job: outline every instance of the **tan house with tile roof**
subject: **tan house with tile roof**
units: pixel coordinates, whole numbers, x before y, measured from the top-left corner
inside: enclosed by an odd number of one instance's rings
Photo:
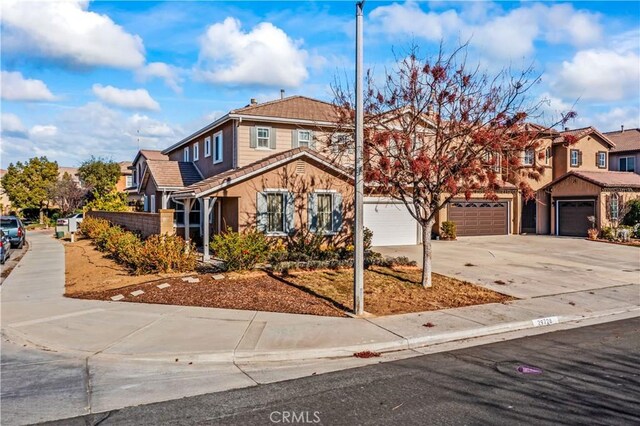
[[[610,150],[609,157],[610,155],[609,170],[616,171],[625,171],[640,174],[640,128],[624,130],[622,127],[621,131],[609,132],[604,134],[615,144],[614,148]]]

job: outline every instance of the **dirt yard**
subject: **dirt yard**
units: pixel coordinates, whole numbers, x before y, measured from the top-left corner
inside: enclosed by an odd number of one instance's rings
[[[129,272],[96,250],[88,239],[65,244],[66,262],[66,296],[75,298],[107,300],[119,295],[123,296],[122,301],[265,311],[331,316],[346,316],[345,312],[352,309],[352,270],[293,272],[286,276],[262,272],[242,273],[225,273],[223,279],[216,280],[213,273],[132,276]],[[419,286],[420,270],[416,268],[387,268],[375,267],[365,272],[365,310],[375,315],[385,315],[434,310],[487,303],[504,302],[513,298],[455,279],[434,274],[434,285],[430,290]],[[187,275],[200,281],[190,283],[184,280]],[[145,292],[137,296],[130,294],[138,290]],[[158,284],[170,284],[165,288],[158,288]]]

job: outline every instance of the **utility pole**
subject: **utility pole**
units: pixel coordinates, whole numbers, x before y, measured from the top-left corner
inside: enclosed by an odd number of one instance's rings
[[[354,178],[355,188],[355,198],[354,202],[355,210],[354,241],[354,313],[361,316],[364,312],[364,294],[363,290],[364,274],[364,251],[363,228],[363,194],[364,190],[363,171],[363,138],[364,134],[363,127],[364,112],[363,93],[363,15],[364,0],[356,3],[356,75],[355,90],[356,106],[355,129],[355,174]]]

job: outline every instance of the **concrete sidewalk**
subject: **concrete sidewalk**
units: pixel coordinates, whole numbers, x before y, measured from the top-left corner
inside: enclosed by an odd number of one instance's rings
[[[79,403],[72,414],[96,412],[142,403],[249,385],[283,376],[270,374],[277,360],[290,366],[285,377],[337,368],[346,368],[363,364],[351,357],[354,352],[369,350],[387,353],[386,359],[421,354],[432,345],[512,332],[518,330],[556,328],[553,324],[578,326],[581,321],[598,319],[605,320],[640,315],[640,283],[622,285],[616,281],[609,287],[522,299],[513,302],[375,318],[336,318],[249,311],[81,300],[64,298],[64,249],[61,243],[42,233],[30,233],[31,249],[1,287],[3,351],[3,407],[7,407],[8,397],[17,413],[21,405],[33,402],[20,399],[5,378],[15,379],[14,386],[20,387],[25,374],[33,375],[32,365],[67,365],[72,373],[64,380],[78,381],[78,388],[72,391],[89,395],[89,400]],[[36,419],[61,418],[59,413],[47,412]],[[346,362],[324,361],[342,356]],[[318,367],[316,360],[321,360],[324,367]],[[260,366],[269,361],[269,367]]]

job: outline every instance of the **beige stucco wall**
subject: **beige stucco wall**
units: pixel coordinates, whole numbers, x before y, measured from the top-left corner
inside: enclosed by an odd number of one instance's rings
[[[595,171],[604,171],[608,170],[609,164],[609,160],[608,156],[609,146],[597,136],[588,135],[583,137],[576,143],[570,146],[564,146],[560,144],[554,146],[553,179],[557,178],[572,170]],[[577,167],[570,167],[570,151],[576,149],[582,151],[582,164]],[[603,151],[607,153],[607,163],[605,168],[599,168],[596,161],[596,153]]]
[[[352,205],[353,193],[352,185],[336,175],[333,171],[325,170],[313,163],[300,160],[296,160],[211,195],[218,197],[230,197],[222,199],[225,204],[229,199],[237,201],[237,230],[243,231],[256,226],[256,211],[257,193],[266,189],[282,189],[296,194],[294,220],[295,228],[307,227],[307,195],[316,190],[333,190],[342,194],[343,200],[343,219],[342,234],[346,236],[350,232],[353,213]],[[234,221],[228,210],[224,215],[225,221],[229,224]],[[229,204],[231,209],[235,208],[235,204]],[[304,170],[301,169],[301,161],[304,166]]]

